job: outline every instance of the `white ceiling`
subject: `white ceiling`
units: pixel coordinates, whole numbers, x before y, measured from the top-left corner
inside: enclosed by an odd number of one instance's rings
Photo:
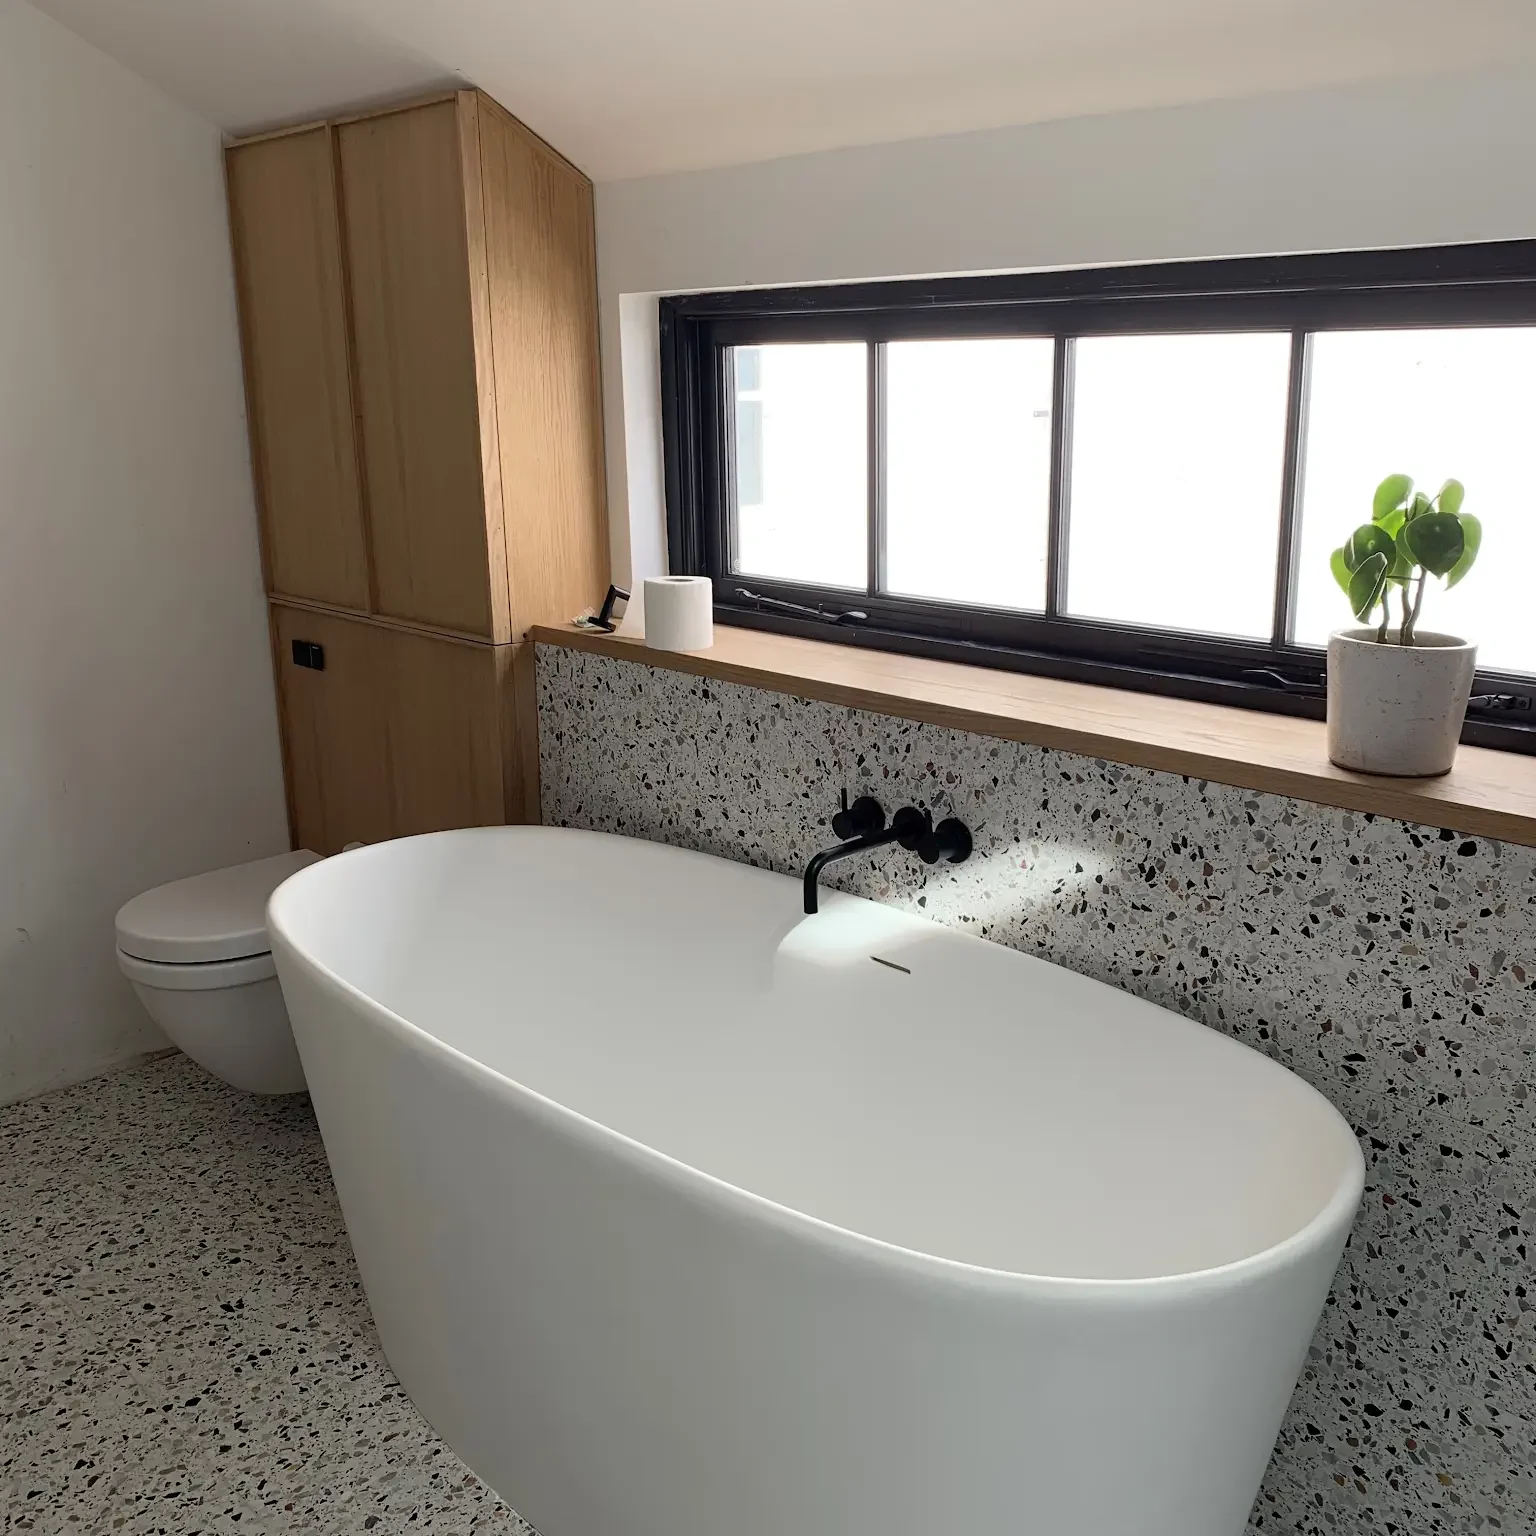
[[[726,164],[835,147],[1110,111],[1368,80],[1403,79],[1405,113],[1437,74],[1536,65],[1536,5],[1530,0],[766,0],[243,0],[33,0],[44,10],[228,131],[249,131],[460,79],[482,86],[599,180]]]

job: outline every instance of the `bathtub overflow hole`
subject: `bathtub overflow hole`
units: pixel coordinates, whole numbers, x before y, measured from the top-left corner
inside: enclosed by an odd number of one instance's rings
[[[891,969],[907,975],[912,974],[910,968],[871,954],[870,958],[876,963]]]

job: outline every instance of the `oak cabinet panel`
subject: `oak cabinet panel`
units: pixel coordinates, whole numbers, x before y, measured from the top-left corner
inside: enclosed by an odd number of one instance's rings
[[[368,842],[462,826],[491,825],[537,819],[536,723],[527,716],[532,647],[468,642],[314,610],[273,605],[273,633],[283,731],[289,756],[290,810],[297,844],[329,855],[353,840]],[[322,647],[323,670],[298,664],[293,655],[294,641]]]
[[[500,480],[512,630],[521,635],[533,623],[563,621],[602,599],[608,580],[608,531],[606,526],[592,193],[588,182],[493,102],[482,101],[478,130],[500,454]]]
[[[330,130],[322,128],[233,148],[228,155],[228,187],[234,257],[240,303],[254,469],[269,586],[276,592],[362,609],[368,604],[368,570],[355,446],[343,267],[337,217]]]
[[[351,279],[354,343],[376,598],[382,614],[449,630],[492,636],[487,524],[458,109],[450,101],[342,125],[338,130],[342,205]]]
[[[394,821],[385,764],[388,741],[376,670],[379,659],[368,628],[334,616],[276,606],[271,609],[275,672],[288,787],[290,819],[295,846],[331,855],[351,841],[374,842],[393,836]],[[294,640],[318,643],[324,651],[324,671],[297,666],[292,650]]]

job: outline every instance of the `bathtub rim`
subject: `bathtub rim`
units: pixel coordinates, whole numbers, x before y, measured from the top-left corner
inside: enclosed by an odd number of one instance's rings
[[[720,1178],[605,1125],[521,1083],[398,1014],[313,957],[291,933],[278,907],[289,884],[303,884],[328,860],[294,874],[273,893],[266,915],[280,978],[284,959],[302,964],[319,983],[422,1056],[438,1055],[455,1071],[560,1135],[610,1152],[633,1169],[658,1178],[685,1199],[722,1209],[728,1217],[754,1219],[827,1249],[843,1259],[897,1269],[916,1282],[1057,1302],[1070,1301],[1123,1305],[1128,1301],[1173,1302],[1226,1292],[1262,1280],[1319,1250],[1341,1229],[1346,1244],[1364,1195],[1365,1158],[1352,1127],[1321,1093],[1355,1150],[1330,1197],[1302,1227],[1266,1248],[1219,1265],[1168,1275],[1118,1277],[1064,1276],[1003,1270],[909,1248],[803,1212]],[[1296,1078],[1306,1090],[1317,1093],[1304,1079]],[[1291,1071],[1257,1052],[1279,1070]]]

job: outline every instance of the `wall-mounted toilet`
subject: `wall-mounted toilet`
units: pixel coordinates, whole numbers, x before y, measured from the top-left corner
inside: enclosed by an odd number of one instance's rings
[[[235,1087],[252,1093],[277,1094],[303,1091],[305,1081],[277,977],[265,920],[266,905],[273,891],[291,875],[319,859],[317,854],[301,850],[192,877],[153,889],[125,903],[115,918],[119,965],[150,1014],[177,1047],[211,1073]]]

